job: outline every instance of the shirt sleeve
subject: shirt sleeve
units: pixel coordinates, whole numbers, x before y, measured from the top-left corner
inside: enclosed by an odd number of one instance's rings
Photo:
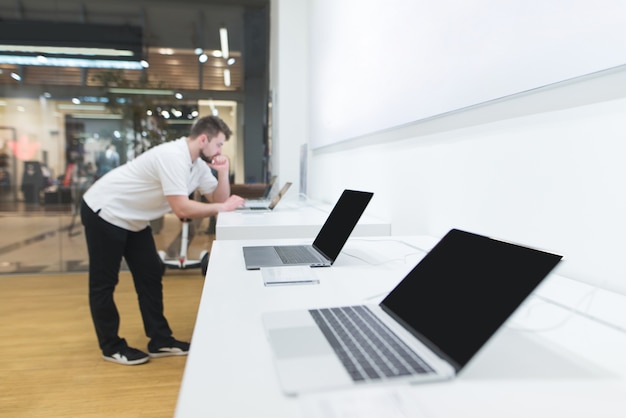
[[[185,161],[179,158],[173,158],[174,156],[164,153],[160,153],[155,160],[155,175],[159,177],[164,196],[181,195],[189,195],[188,188],[188,183],[190,167]]]
[[[213,192],[217,188],[218,182],[213,174],[211,169],[204,163],[199,164],[199,173],[200,173],[198,185],[198,189],[200,193],[204,195]]]

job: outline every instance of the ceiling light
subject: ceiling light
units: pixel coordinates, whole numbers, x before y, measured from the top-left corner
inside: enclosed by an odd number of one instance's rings
[[[129,50],[106,48],[69,47],[63,47],[40,45],[1,44],[0,45],[0,52],[5,53],[22,53],[58,55],[72,55],[95,56],[124,57],[131,57],[134,55],[133,51]]]
[[[10,75],[12,78],[18,81],[22,81],[20,80],[22,79],[20,75],[14,72],[13,71]]]
[[[194,52],[196,55],[200,55],[203,54],[203,49],[201,48],[195,48]]]
[[[189,125],[193,124],[194,121],[193,120],[185,119],[175,119],[171,120],[168,120],[168,125]]]
[[[71,114],[70,116],[75,119],[93,119],[114,120],[119,120],[123,118],[123,116],[121,115],[116,114],[100,113],[79,113],[75,114]]]
[[[232,65],[236,62],[235,58],[231,57],[232,58],[228,58],[227,63],[228,65]]]
[[[200,55],[198,59],[199,59],[199,62],[203,63],[207,62],[208,58],[208,56],[204,53]]]
[[[141,27],[126,25],[112,25],[69,22],[10,20],[0,20],[0,63],[14,65],[63,66],[90,68],[142,69],[140,63],[143,52],[143,31]]]
[[[108,88],[109,93],[118,94],[129,94],[152,95],[164,95],[171,96],[175,93],[173,90],[153,89],[144,89],[122,88]]]
[[[227,88],[228,87],[231,85],[230,71],[229,69],[224,69],[223,74],[224,80],[224,84]]]
[[[79,100],[78,103],[72,104],[58,104],[57,108],[61,110],[72,110],[93,111],[97,111],[101,112],[107,109],[104,105],[88,105],[80,104]],[[79,99],[74,99],[77,100]]]
[[[220,43],[222,55],[223,58],[227,59],[229,56],[228,34],[227,28],[223,27],[219,29],[220,39]]]
[[[144,68],[140,62],[133,61],[94,59],[68,58],[57,58],[47,57],[43,60],[36,56],[0,55],[0,64],[35,66],[57,66],[66,67],[89,68],[100,68],[117,69],[138,70]]]

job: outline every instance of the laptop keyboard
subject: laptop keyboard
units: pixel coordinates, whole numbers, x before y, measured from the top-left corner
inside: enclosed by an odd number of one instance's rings
[[[274,247],[283,262],[289,264],[304,263],[315,262],[317,261],[307,248],[302,246],[278,246]]]
[[[429,366],[364,306],[351,306],[334,308],[310,310],[311,315],[321,329],[350,375],[355,382],[388,378],[433,372],[433,369]]]

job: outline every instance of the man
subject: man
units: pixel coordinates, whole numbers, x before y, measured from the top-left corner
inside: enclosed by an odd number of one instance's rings
[[[98,180],[85,192],[81,206],[81,219],[84,226],[89,258],[89,303],[99,345],[104,359],[118,364],[131,365],[146,363],[152,357],[187,355],[189,343],[175,340],[164,314],[162,280],[163,270],[149,224],[150,220],[158,218],[171,211],[180,219],[209,217],[223,211],[230,211],[243,204],[243,198],[230,194],[228,158],[221,155],[222,146],[232,133],[229,128],[219,117],[209,116],[197,120],[192,127],[189,136],[154,147],[133,160],[112,170]],[[127,341],[118,335],[120,319],[113,297],[114,289],[117,284],[122,257],[126,260],[132,275],[146,334],[149,338],[148,353],[128,346]],[[189,195],[197,188],[210,203],[205,203],[189,199]],[[211,168],[217,172],[217,180],[212,173]]]

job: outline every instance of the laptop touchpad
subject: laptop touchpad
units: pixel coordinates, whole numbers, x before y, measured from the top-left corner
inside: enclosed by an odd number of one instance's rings
[[[271,347],[278,358],[287,358],[311,356],[318,356],[332,354],[333,350],[319,329],[313,326],[302,326],[304,327],[281,328],[268,330]]]

